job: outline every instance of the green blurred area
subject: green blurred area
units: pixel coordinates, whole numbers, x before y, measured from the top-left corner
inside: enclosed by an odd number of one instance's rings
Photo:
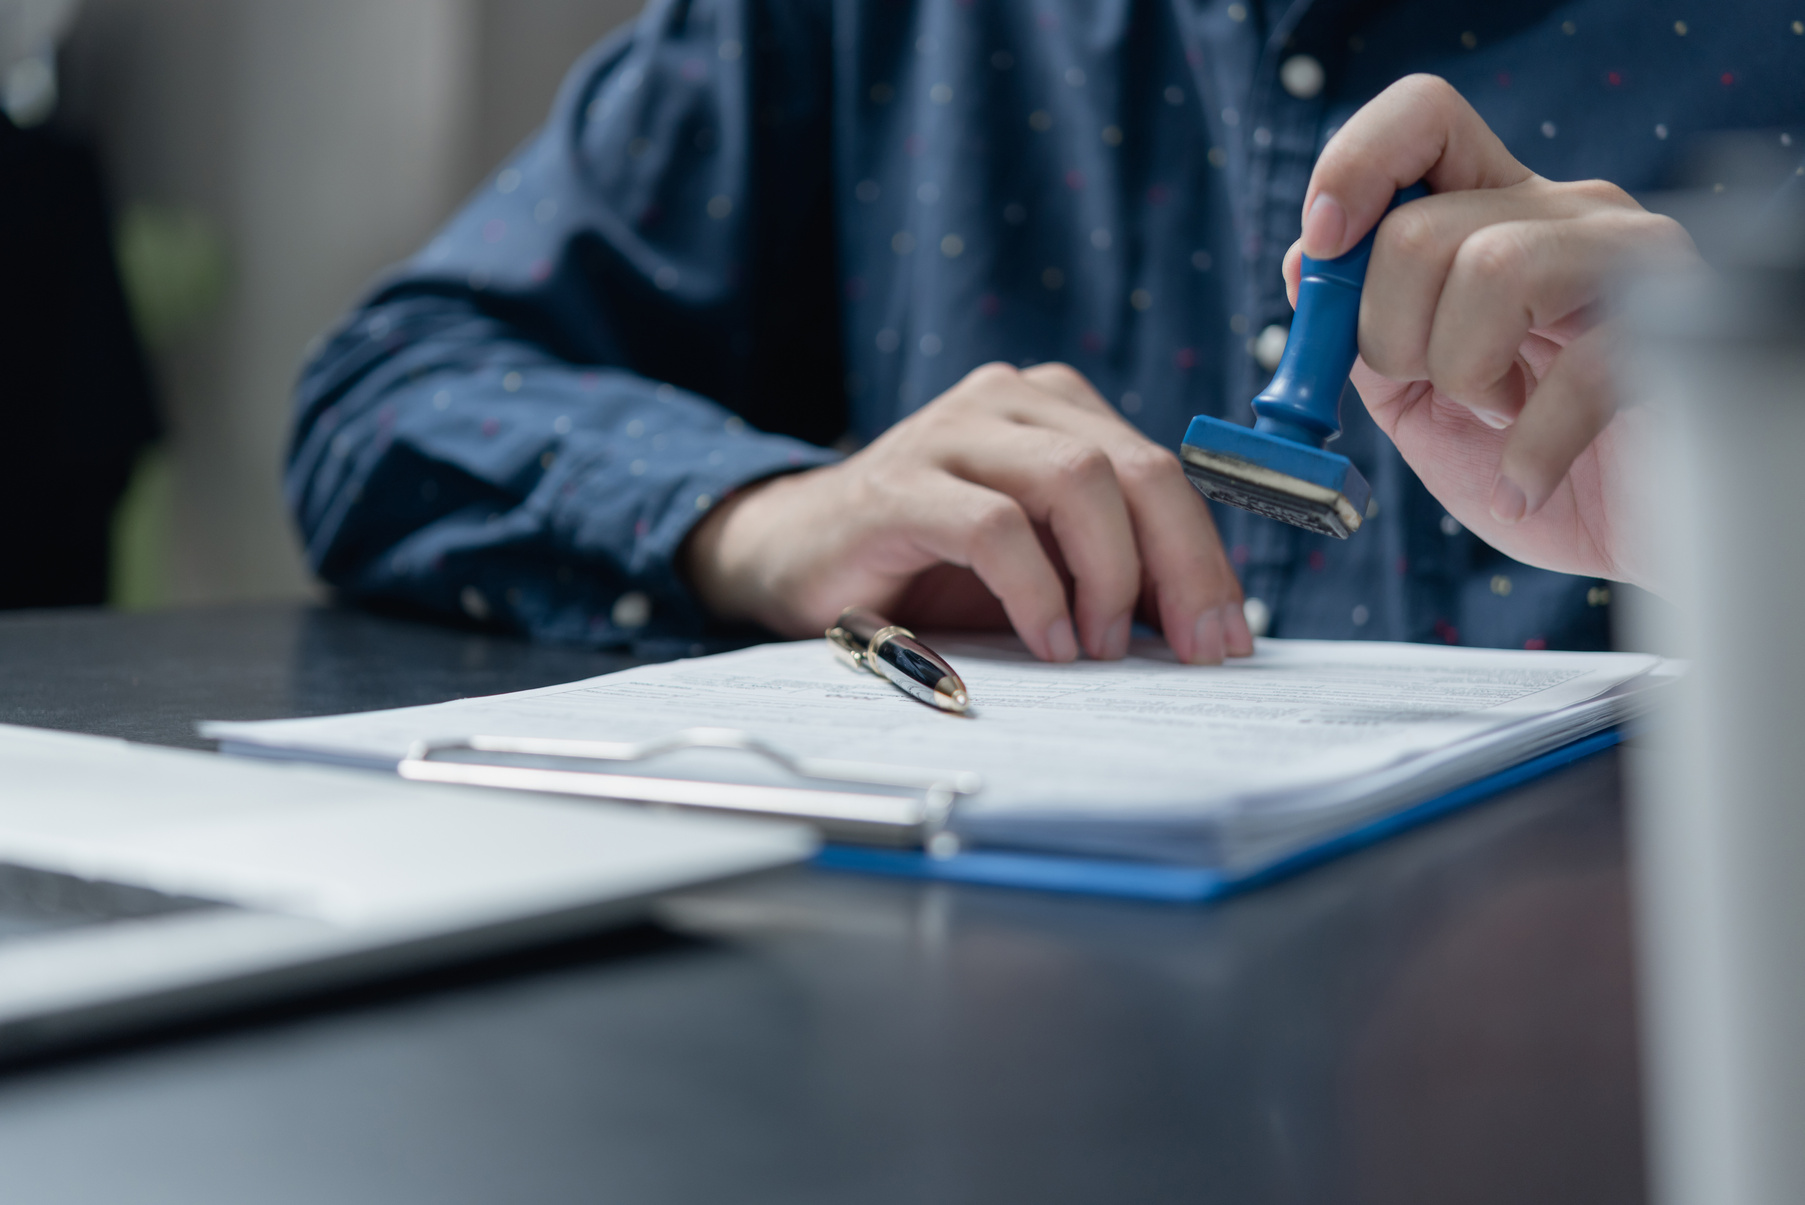
[[[170,597],[169,564],[173,491],[173,475],[167,452],[160,446],[153,446],[142,453],[129,484],[113,516],[108,604],[122,610],[152,610],[168,604]]]
[[[153,355],[167,350],[220,309],[230,281],[230,264],[225,238],[216,223],[196,210],[136,203],[126,209],[116,225],[115,244],[121,279],[141,340]]]
[[[140,339],[154,365],[221,309],[230,287],[231,267],[226,240],[218,225],[197,210],[135,203],[124,210],[115,229],[115,252],[123,288]],[[127,610],[153,609],[169,602],[174,489],[173,469],[166,447],[158,445],[144,451],[113,519],[109,604]],[[165,395],[165,418],[170,414]]]

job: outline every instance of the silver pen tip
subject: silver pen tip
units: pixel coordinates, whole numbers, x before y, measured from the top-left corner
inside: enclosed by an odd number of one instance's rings
[[[935,701],[942,709],[954,711],[965,711],[969,704],[969,696],[965,688],[952,678],[944,677],[935,685]]]

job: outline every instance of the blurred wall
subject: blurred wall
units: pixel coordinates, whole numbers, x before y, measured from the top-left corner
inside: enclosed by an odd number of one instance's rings
[[[609,32],[633,19],[646,0],[482,0],[476,4],[476,123],[469,143],[468,186],[473,187],[544,120],[559,83],[574,60]]]
[[[635,12],[631,0],[90,0],[64,48],[60,124],[98,140],[122,226],[127,272],[157,364],[169,434],[134,486],[121,527],[124,602],[137,606],[304,595],[314,592],[279,492],[292,382],[308,343],[363,291],[375,272],[414,249],[502,155],[540,123],[564,70],[591,42]]]

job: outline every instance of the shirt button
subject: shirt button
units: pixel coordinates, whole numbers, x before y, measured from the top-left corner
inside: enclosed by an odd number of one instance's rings
[[[616,626],[625,629],[637,629],[645,626],[651,617],[652,605],[650,598],[644,593],[639,591],[629,591],[618,597],[611,610],[611,619]]]
[[[1288,94],[1297,99],[1310,99],[1321,93],[1325,80],[1324,68],[1316,58],[1307,54],[1297,54],[1285,59],[1280,68],[1280,82]]]
[[[1268,371],[1276,369],[1280,362],[1288,339],[1288,329],[1278,324],[1271,324],[1261,330],[1255,340],[1254,355],[1258,363]]]
[[[1244,616],[1249,628],[1250,634],[1256,637],[1263,637],[1270,628],[1271,612],[1268,604],[1258,597],[1250,597],[1245,600],[1243,608]]]

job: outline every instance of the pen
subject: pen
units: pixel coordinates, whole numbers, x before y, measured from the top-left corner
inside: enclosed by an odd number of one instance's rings
[[[853,668],[867,670],[887,680],[917,700],[946,711],[964,713],[970,701],[966,688],[954,670],[941,658],[916,639],[913,633],[862,607],[848,607],[825,635],[839,657]]]

